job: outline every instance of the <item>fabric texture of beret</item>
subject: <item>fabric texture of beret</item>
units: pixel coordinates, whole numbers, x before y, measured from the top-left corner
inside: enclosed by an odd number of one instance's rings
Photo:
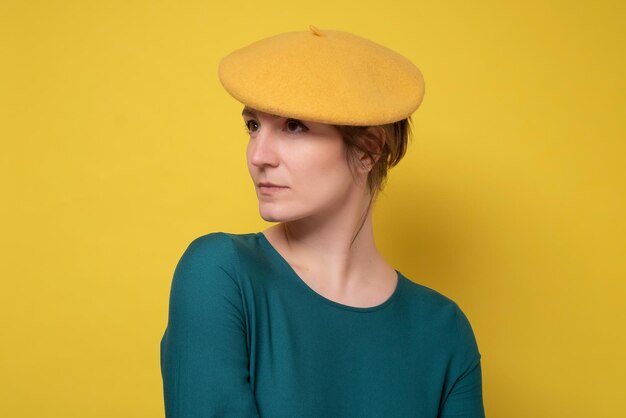
[[[387,124],[409,117],[421,104],[424,94],[424,80],[421,72],[410,60],[396,52],[362,37],[347,32],[332,30],[322,30],[310,25],[309,31],[288,32],[266,38],[234,51],[220,60],[218,71],[219,78],[226,91],[237,100],[250,108],[281,116],[329,124],[366,126]]]

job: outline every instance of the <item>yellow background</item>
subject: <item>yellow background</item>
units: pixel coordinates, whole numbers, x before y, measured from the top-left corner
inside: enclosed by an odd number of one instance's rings
[[[245,138],[240,105],[222,89],[216,74],[219,59],[238,47],[276,33],[315,27],[350,31],[390,47],[414,61],[424,73],[427,91],[422,107],[414,114],[415,137],[404,160],[390,172],[389,183],[375,210],[376,243],[390,262],[411,279],[455,299],[471,320],[483,358],[484,400],[488,417],[626,417],[625,359],[625,242],[626,118],[624,2],[534,0],[521,2],[487,1],[236,1],[214,4],[208,1],[1,1],[0,6],[0,67],[1,273],[0,417],[163,417],[159,343],[166,324],[169,288],[176,263],[190,240],[212,231],[255,232],[270,226],[258,216],[256,197],[245,166]]]

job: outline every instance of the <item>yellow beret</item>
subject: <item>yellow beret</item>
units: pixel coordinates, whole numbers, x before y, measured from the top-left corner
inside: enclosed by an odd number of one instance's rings
[[[421,72],[410,60],[388,48],[356,35],[341,31],[319,29],[311,25],[308,31],[287,32],[254,42],[227,55],[220,61],[218,71],[219,79],[227,92],[246,106],[276,115],[330,124],[367,126],[391,123],[409,117],[421,104],[424,93],[424,80]]]

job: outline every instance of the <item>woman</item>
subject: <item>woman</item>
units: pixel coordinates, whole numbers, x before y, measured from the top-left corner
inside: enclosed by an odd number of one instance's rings
[[[425,89],[421,73],[410,61],[393,51],[355,35],[338,31],[323,31],[311,26],[310,31],[290,32],[258,41],[223,58],[218,72],[225,89],[245,106],[242,114],[248,135],[247,161],[263,220],[278,223],[261,232],[242,234],[213,232],[192,240],[176,267],[170,293],[168,325],[160,343],[166,417],[484,417],[480,356],[470,322],[455,302],[433,290],[413,282],[387,263],[375,246],[372,224],[372,205],[385,180],[388,168],[397,164],[404,154],[410,131],[410,115],[421,103]]]

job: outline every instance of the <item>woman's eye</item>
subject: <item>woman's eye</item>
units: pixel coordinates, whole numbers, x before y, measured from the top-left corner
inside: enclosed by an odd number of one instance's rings
[[[297,120],[289,119],[286,123],[286,130],[290,133],[298,133],[305,132],[309,130],[304,124]],[[254,120],[244,121],[244,126],[245,130],[249,133],[255,133],[259,128],[259,124]]]
[[[258,124],[254,120],[250,120],[246,122],[245,123],[245,127],[248,132],[252,132],[258,128]]]
[[[289,120],[285,123],[287,124],[287,129],[288,131],[293,133],[293,132],[297,133],[298,132],[304,132],[308,130],[309,129],[300,122],[296,120]],[[301,131],[297,131],[298,128],[301,128]]]

